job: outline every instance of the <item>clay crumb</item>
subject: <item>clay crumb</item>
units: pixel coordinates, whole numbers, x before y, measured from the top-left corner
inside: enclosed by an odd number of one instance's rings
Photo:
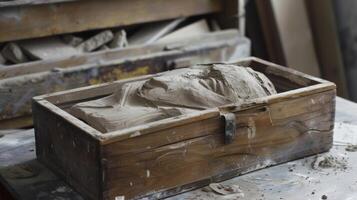
[[[348,145],[345,149],[345,151],[352,152],[356,152],[357,150],[357,145],[353,145],[352,144]]]
[[[225,185],[218,183],[211,183],[209,186],[213,191],[221,195],[230,195],[235,194],[240,196],[238,197],[244,197],[244,194],[239,185]]]
[[[326,195],[322,195],[321,198],[322,200],[326,200],[327,198],[327,196]]]
[[[323,168],[321,169],[331,168],[336,169],[343,170],[347,169],[347,162],[345,158],[343,156],[342,158],[331,156],[332,155],[326,156],[316,156],[315,160],[313,161],[311,165],[313,169],[317,170]]]

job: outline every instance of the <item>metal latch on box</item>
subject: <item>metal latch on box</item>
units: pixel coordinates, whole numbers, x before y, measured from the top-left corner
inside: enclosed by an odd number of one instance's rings
[[[224,116],[223,117],[225,122],[224,139],[225,144],[229,144],[232,143],[236,135],[236,119],[235,114],[231,113],[225,113],[220,115]]]

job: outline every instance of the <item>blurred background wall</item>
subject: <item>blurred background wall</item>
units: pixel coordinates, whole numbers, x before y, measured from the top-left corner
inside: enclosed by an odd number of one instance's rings
[[[353,0],[270,0],[263,1],[259,0],[247,0],[245,5],[246,7],[246,35],[252,39],[252,55],[278,63],[298,70],[308,74],[316,76],[335,82],[337,86],[337,91],[338,95],[357,102],[357,1]]]
[[[350,98],[355,101],[357,101],[357,1],[353,0],[334,0],[333,2],[334,12],[336,17],[336,21],[339,38],[342,54],[344,66],[346,73],[347,84],[348,86]]]

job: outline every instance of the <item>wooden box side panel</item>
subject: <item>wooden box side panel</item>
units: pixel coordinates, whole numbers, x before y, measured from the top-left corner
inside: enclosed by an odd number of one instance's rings
[[[237,127],[236,131],[237,135],[233,143],[228,145],[223,143],[223,120],[218,118],[181,126],[104,145],[102,151],[102,155],[107,161],[103,168],[103,172],[107,177],[104,181],[104,199],[113,199],[117,196],[123,196],[127,199],[143,197],[161,198],[206,185],[211,182],[224,180],[243,173],[314,154],[326,151],[331,148],[333,139],[333,131],[335,107],[335,89],[303,97],[296,97],[267,105],[259,105],[255,108],[236,113]]]
[[[42,105],[35,101],[33,103],[33,114],[35,131],[37,159],[61,177],[85,197],[89,199],[100,199],[100,181],[101,174],[99,174],[100,170],[99,157],[99,145],[97,141],[84,131],[72,124],[68,122],[52,111],[49,110]]]

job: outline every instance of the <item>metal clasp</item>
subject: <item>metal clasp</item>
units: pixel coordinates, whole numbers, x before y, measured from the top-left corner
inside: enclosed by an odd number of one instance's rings
[[[222,115],[224,119],[225,123],[224,140],[225,144],[229,144],[232,143],[236,135],[236,119],[235,114],[231,113],[224,113]]]

